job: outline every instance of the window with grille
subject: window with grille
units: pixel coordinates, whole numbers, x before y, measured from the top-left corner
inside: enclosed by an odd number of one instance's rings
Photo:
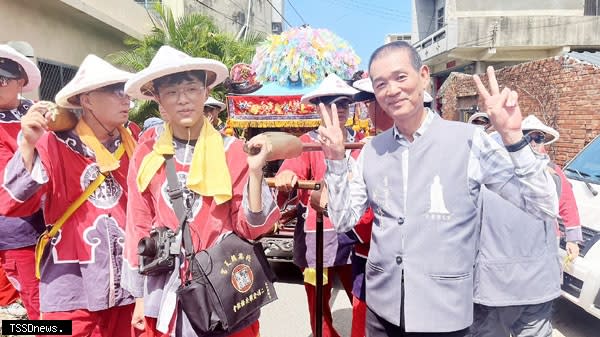
[[[45,100],[54,101],[54,98],[57,92],[65,86],[74,76],[78,68],[46,60],[38,60],[38,66],[41,73],[42,81],[39,90],[39,94],[40,100]]]
[[[600,16],[600,0],[585,0],[585,4],[584,13],[585,16]]]
[[[437,9],[437,28],[438,30],[444,27],[444,18],[445,12],[444,7]]]

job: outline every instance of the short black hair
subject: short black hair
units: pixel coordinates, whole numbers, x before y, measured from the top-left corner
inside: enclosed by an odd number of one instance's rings
[[[196,79],[206,85],[206,72],[202,70],[194,70],[190,71],[187,71],[170,74],[161,77],[153,80],[152,83],[155,93],[158,93],[158,89],[163,86],[168,85],[178,84],[184,81],[191,81]]]
[[[417,71],[419,71],[423,65],[423,63],[418,53],[414,47],[405,41],[393,41],[377,48],[372,54],[370,58],[368,66],[369,72],[371,72],[371,67],[373,62],[381,56],[393,51],[398,50],[403,50],[407,52],[409,56],[412,67]]]

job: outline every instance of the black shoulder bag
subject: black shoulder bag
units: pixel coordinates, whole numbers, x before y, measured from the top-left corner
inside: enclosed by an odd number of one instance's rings
[[[183,207],[181,198],[174,198],[173,203],[181,203],[174,210],[182,210],[177,214],[180,221],[188,269],[177,292],[179,306],[177,324],[177,330],[183,326],[182,313],[186,316],[196,334],[201,337],[227,336],[248,326],[258,319],[261,307],[276,300],[277,297],[273,283],[276,278],[268,262],[260,243],[251,243],[232,232],[207,250],[195,252],[188,223],[184,220]],[[180,189],[172,158],[166,158],[166,167],[168,183],[171,190]]]

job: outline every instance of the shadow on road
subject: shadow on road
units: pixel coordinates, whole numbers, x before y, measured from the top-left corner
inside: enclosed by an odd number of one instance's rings
[[[292,284],[298,284],[303,285],[303,276],[298,267],[294,264],[290,262],[275,262],[271,261],[270,264],[273,270],[276,274],[278,278],[277,282],[287,283]]]

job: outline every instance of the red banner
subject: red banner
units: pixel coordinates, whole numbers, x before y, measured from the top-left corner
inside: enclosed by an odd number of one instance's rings
[[[320,123],[320,117],[316,110],[315,106],[311,104],[306,105],[300,103],[301,96],[228,96],[227,99],[229,115],[229,125],[232,127],[256,127],[260,128],[277,127],[317,127]]]

